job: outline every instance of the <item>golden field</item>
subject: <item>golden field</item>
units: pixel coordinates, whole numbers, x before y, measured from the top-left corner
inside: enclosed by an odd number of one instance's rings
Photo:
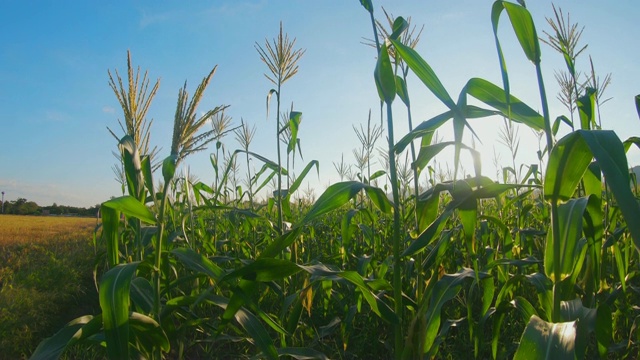
[[[97,311],[98,301],[92,272],[96,257],[96,250],[92,241],[97,220],[93,218],[42,216],[0,215],[0,360],[28,358],[40,341],[52,335],[67,322],[80,315]]]
[[[62,240],[72,238],[91,238],[97,223],[95,218],[77,217],[47,216],[0,215],[0,245],[4,245],[28,242],[34,243],[47,242],[54,238]]]

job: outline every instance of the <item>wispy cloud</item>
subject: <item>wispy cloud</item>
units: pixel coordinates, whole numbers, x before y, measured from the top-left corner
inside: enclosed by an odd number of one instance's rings
[[[45,113],[45,120],[49,121],[50,122],[66,122],[70,120],[71,116],[67,113],[56,110],[46,110]]]
[[[115,113],[115,109],[113,107],[109,106],[103,106],[102,111],[104,113],[110,114]]]
[[[259,0],[255,1],[238,1],[221,5],[213,5],[208,8],[189,7],[188,9],[184,7],[162,12],[153,13],[143,9],[139,25],[142,29],[155,25],[168,22],[186,22],[192,25],[211,21],[212,16],[231,16],[259,11],[268,5],[266,0]]]
[[[142,12],[142,17],[139,24],[141,29],[143,29],[149,26],[169,21],[175,17],[176,13],[172,12],[155,13],[151,14],[145,11]]]

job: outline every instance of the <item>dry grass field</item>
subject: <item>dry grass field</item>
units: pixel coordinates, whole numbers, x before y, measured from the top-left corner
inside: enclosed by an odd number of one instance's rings
[[[71,217],[49,216],[32,216],[10,215],[2,215],[0,218],[0,245],[5,245],[29,242],[30,243],[40,243],[49,241],[54,238],[61,240],[80,237],[89,238],[92,234],[96,225],[96,218]]]
[[[80,314],[91,313],[97,309],[97,295],[92,275],[97,256],[97,251],[93,244],[93,235],[97,222],[95,218],[38,216],[0,215],[0,359],[18,359],[28,357],[42,339],[52,335],[67,322]]]

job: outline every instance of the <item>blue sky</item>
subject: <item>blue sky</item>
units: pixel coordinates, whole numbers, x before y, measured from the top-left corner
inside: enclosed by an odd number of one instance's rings
[[[283,103],[304,113],[299,135],[305,161],[320,160],[320,176],[308,176],[317,197],[327,185],[338,180],[333,164],[344,154],[345,161],[353,163],[352,150],[360,145],[352,127],[366,124],[369,108],[376,114],[378,101],[372,74],[375,63],[375,51],[362,44],[363,38],[372,38],[369,16],[356,0],[290,1],[278,0],[200,1],[42,1],[4,0],[0,6],[0,187],[8,201],[22,196],[41,205],[60,204],[90,207],[121,193],[112,171],[116,141],[107,131],[107,126],[120,134],[118,120],[124,117],[108,84],[107,69],[126,74],[126,52],[130,49],[134,66],[140,66],[152,80],[160,78],[161,84],[148,115],[153,121],[151,143],[161,148],[160,157],[168,156],[178,90],[187,80],[190,93],[215,65],[219,67],[199,107],[201,113],[223,103],[231,106],[227,112],[238,125],[241,119],[258,128],[252,151],[275,159],[274,116],[266,119],[265,98],[271,86],[253,44],[276,37],[280,20],[285,30],[305,51],[298,74],[282,88]],[[451,95],[456,96],[469,78],[480,77],[501,85],[490,20],[491,1],[464,0],[456,1],[374,1],[376,15],[382,17],[381,6],[396,16],[412,16],[412,24],[425,26],[417,51],[429,62]],[[576,66],[586,72],[590,53],[601,76],[611,72],[613,80],[605,95],[613,98],[602,109],[603,127],[615,130],[623,140],[640,134],[633,98],[640,90],[637,85],[640,78],[638,41],[640,8],[633,0],[576,2],[567,0],[554,2],[585,28],[582,42],[590,44]],[[513,93],[535,109],[540,109],[534,67],[526,60],[505,20],[500,31],[507,58]],[[503,146],[495,141],[502,119],[484,119],[470,122],[482,140],[484,174],[495,178],[492,162],[494,148],[505,167],[511,161]],[[409,78],[415,125],[441,112],[444,108],[416,78]],[[561,56],[542,44],[544,72],[552,118],[567,113],[555,98],[557,89],[552,71],[565,68]],[[211,182],[214,174],[208,159],[213,149],[187,158],[185,164],[200,180]],[[521,143],[517,163],[536,163],[537,140],[529,129],[519,128]],[[549,28],[544,19],[553,15],[550,0],[527,1],[540,35]],[[397,104],[395,132],[398,140],[407,130],[404,109]],[[640,164],[640,153],[634,149],[628,153],[630,165]],[[232,135],[223,140],[228,150],[239,148]],[[451,125],[445,125],[439,136],[451,140]],[[438,157],[440,163],[450,162],[453,155],[445,153]],[[298,172],[304,162],[296,160]]]

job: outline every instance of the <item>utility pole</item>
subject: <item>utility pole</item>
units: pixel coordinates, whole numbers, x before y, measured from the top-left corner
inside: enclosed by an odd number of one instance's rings
[[[4,214],[4,196],[5,192],[3,191],[1,192],[2,196],[2,214]]]

